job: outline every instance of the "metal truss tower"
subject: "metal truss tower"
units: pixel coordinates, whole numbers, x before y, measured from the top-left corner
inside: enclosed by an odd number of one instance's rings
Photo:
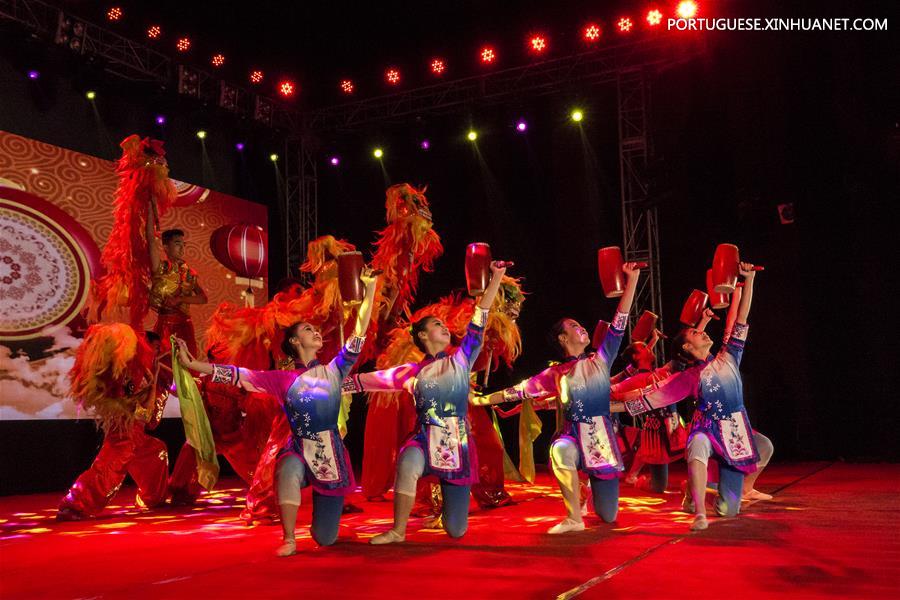
[[[662,308],[659,233],[656,202],[649,195],[648,166],[652,153],[649,118],[650,85],[644,68],[638,66],[620,71],[616,82],[618,122],[620,182],[624,257],[626,261],[646,262],[649,266],[649,277],[642,277],[635,295],[632,314],[639,315],[646,309],[660,316],[659,326],[662,330]],[[631,318],[629,328],[637,320]]]

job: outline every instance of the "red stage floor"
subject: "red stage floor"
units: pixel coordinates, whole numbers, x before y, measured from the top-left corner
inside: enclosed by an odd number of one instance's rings
[[[751,504],[737,520],[714,519],[708,531],[688,534],[688,516],[679,511],[680,495],[651,496],[623,486],[619,521],[608,526],[589,516],[587,532],[560,536],[546,536],[545,529],[562,518],[561,501],[547,474],[534,486],[510,485],[516,505],[490,511],[473,511],[467,536],[455,542],[439,531],[421,529],[421,520],[413,520],[406,545],[370,548],[367,539],[389,526],[390,504],[362,502],[353,497],[365,512],[344,516],[340,541],[331,548],[316,548],[309,537],[298,532],[300,554],[286,559],[273,557],[280,530],[276,526],[246,527],[236,520],[243,489],[227,481],[195,508],[141,514],[129,508],[134,489],[123,489],[106,519],[58,525],[53,519],[59,494],[0,498],[0,598],[17,598],[449,598],[600,598],[900,598],[900,465],[864,465],[809,463],[774,465],[764,475],[759,488],[776,494],[775,501]],[[672,489],[683,479],[683,471],[674,472]],[[309,507],[301,510],[300,523],[308,523]]]

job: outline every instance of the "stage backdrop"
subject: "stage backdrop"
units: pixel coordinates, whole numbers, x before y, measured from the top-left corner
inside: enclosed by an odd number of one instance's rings
[[[0,131],[0,420],[45,419],[69,419],[81,417],[67,394],[66,378],[86,326],[84,317],[91,273],[97,270],[100,252],[112,229],[112,203],[117,180],[112,162]],[[187,263],[197,271],[210,302],[206,305],[191,307],[199,344],[203,345],[205,326],[215,307],[222,302],[243,303],[241,292],[248,286],[236,284],[235,276],[214,258],[209,247],[210,234],[223,224],[242,223],[268,228],[266,206],[175,180],[179,195],[177,205],[163,218],[162,229],[177,227],[186,231]],[[168,402],[167,416],[177,416],[177,402]],[[260,301],[267,299],[265,287],[253,290]],[[151,312],[145,324],[148,328],[154,323],[155,315]],[[177,175],[178,165],[171,165],[172,175]]]

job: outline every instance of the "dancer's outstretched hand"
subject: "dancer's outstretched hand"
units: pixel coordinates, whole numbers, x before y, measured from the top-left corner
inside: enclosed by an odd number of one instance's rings
[[[180,338],[176,338],[175,340],[178,347],[177,354],[178,361],[185,367],[189,368],[194,360],[184,340]]]
[[[636,277],[640,275],[641,268],[640,263],[636,262],[627,262],[623,264],[622,269],[628,278]]]
[[[745,279],[753,279],[755,276],[757,271],[752,263],[744,262],[740,262],[740,273]]]
[[[505,273],[508,268],[514,266],[514,263],[510,261],[492,261],[490,267],[491,272],[493,277],[502,277]]]

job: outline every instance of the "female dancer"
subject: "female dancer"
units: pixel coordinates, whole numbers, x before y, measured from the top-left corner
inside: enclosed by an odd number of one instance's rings
[[[686,328],[673,339],[673,350],[677,357],[688,364],[687,368],[658,383],[643,389],[625,393],[614,403],[613,410],[627,410],[632,416],[668,406],[692,395],[698,400],[686,451],[689,473],[689,489],[695,511],[695,518],[691,526],[692,531],[708,528],[705,504],[708,462],[711,456],[720,466],[719,498],[718,509],[723,516],[735,516],[739,513],[744,474],[753,472],[760,457],[753,436],[753,432],[743,402],[742,384],[739,369],[748,329],[747,318],[752,300],[755,274],[752,264],[741,262],[740,269],[744,284],[731,333],[721,350],[714,356],[710,351],[713,342],[706,333],[696,328]]]
[[[562,405],[565,421],[561,432],[551,444],[550,453],[552,469],[562,493],[567,513],[566,519],[547,530],[552,534],[584,530],[579,492],[579,468],[590,476],[595,512],[607,523],[614,521],[617,515],[619,491],[619,473],[624,468],[610,417],[610,379],[609,368],[619,349],[640,274],[636,263],[625,263],[623,270],[627,277],[627,284],[607,333],[597,353],[586,354],[590,339],[587,331],[573,319],[561,319],[551,330],[551,341],[565,358],[562,362],[503,392],[507,400],[558,396]]]
[[[424,475],[434,475],[440,480],[444,503],[442,517],[445,530],[453,538],[460,538],[467,530],[470,486],[478,480],[477,456],[466,416],[470,402],[488,404],[488,399],[480,397],[470,399],[470,373],[481,349],[488,313],[499,288],[508,263],[496,262],[491,263],[491,280],[479,302],[459,348],[452,354],[445,353],[451,340],[448,328],[434,316],[424,316],[412,324],[411,331],[414,343],[426,356],[422,362],[406,364],[380,371],[352,376],[346,383],[344,391],[392,391],[404,389],[413,394],[417,416],[417,431],[401,450],[398,460],[394,491],[394,523],[391,529],[372,538],[369,543],[378,545],[404,541],[409,517],[415,500],[417,480]]]
[[[286,329],[282,349],[286,355],[293,357],[302,367],[296,370],[257,371],[226,365],[218,365],[194,360],[183,340],[179,340],[179,361],[189,369],[212,375],[212,382],[241,386],[249,391],[265,393],[281,399],[292,433],[281,453],[276,472],[276,487],[283,531],[283,542],[277,551],[277,556],[289,556],[297,553],[294,532],[301,495],[299,490],[307,485],[313,486],[313,511],[311,533],[316,542],[323,546],[332,545],[336,539],[345,496],[353,491],[355,484],[349,457],[338,430],[338,416],[341,404],[341,382],[347,376],[362,350],[371,315],[377,280],[368,268],[361,277],[366,286],[365,298],[359,310],[354,331],[336,357],[328,365],[320,365],[315,358],[323,344],[321,333],[309,323],[297,322]]]

